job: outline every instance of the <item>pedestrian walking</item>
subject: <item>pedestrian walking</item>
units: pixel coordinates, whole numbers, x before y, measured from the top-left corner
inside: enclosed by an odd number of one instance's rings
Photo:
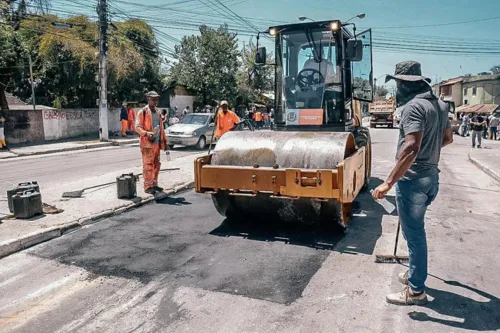
[[[133,107],[129,103],[127,112],[128,118],[128,130],[132,132],[136,131],[135,130],[135,111]]]
[[[190,109],[189,105],[188,107],[187,105],[186,107],[183,111],[182,113],[183,117],[187,115],[189,113]]]
[[[486,115],[482,115],[483,118],[485,122],[485,125],[483,127],[483,139],[485,139],[485,141],[488,137],[489,121],[489,117]]]
[[[5,122],[6,120],[4,116],[2,111],[0,109],[0,149],[3,150],[8,150],[5,137],[4,128]]]
[[[162,118],[157,107],[159,100],[159,94],[154,91],[147,93],[148,105],[138,112],[136,120],[136,130],[140,137],[140,146],[142,157],[143,168],[144,188],[146,193],[151,194],[163,191],[163,188],[158,186],[158,176],[161,164],[160,159],[160,150],[167,150],[167,146],[166,135],[162,125]]]
[[[468,136],[469,118],[470,117],[466,114],[465,113],[462,117],[461,130],[461,136],[463,137]]]
[[[434,95],[430,86],[430,79],[422,76],[420,63],[413,61],[407,61],[396,64],[395,75],[386,76],[386,82],[392,79],[396,80],[398,106],[402,109],[396,160],[396,164],[385,182],[378,186],[373,193],[374,199],[382,199],[391,188],[395,185],[396,202],[403,235],[407,241],[409,253],[409,270],[397,276],[400,282],[407,285],[402,292],[390,294],[386,297],[388,303],[402,305],[423,304],[427,303],[427,297],[425,291],[425,283],[427,276],[428,257],[424,219],[428,207],[437,196],[439,187],[439,172],[438,165],[440,157],[441,148],[453,142],[453,136],[446,104]]]
[[[229,111],[228,102],[224,100],[220,104],[220,109],[217,115],[217,129],[215,135],[217,140],[229,131],[235,128],[235,127],[240,121],[239,117],[232,111]]]
[[[169,125],[169,117],[167,109],[162,109],[162,113],[161,111],[162,117],[162,124],[164,129],[166,129]]]
[[[490,135],[490,139],[495,140],[497,140],[497,131],[498,127],[500,124],[500,120],[496,115],[495,113],[491,115],[489,121]]]
[[[121,136],[124,137],[126,136],[126,133],[128,125],[128,114],[126,109],[125,106],[122,105],[121,111],[120,113],[121,131]]]
[[[480,114],[476,114],[478,115],[473,116],[471,121],[472,131],[472,148],[476,148],[476,139],[478,143],[477,147],[481,149],[481,141],[483,132],[483,128],[486,124],[484,119]]]

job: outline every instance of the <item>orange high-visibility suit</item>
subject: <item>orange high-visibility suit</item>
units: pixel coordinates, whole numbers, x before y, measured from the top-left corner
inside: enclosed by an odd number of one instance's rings
[[[161,164],[160,161],[160,150],[166,150],[167,144],[166,135],[161,122],[162,119],[158,109],[153,114],[148,105],[138,112],[135,125],[136,131],[140,136],[140,147],[142,155],[143,166],[144,190],[158,186],[158,176]],[[158,123],[154,125],[159,126],[159,137],[153,142],[150,141],[147,134],[149,132],[155,132],[153,122],[154,122],[153,116],[156,118]]]
[[[262,113],[259,111],[258,110],[255,114],[255,121],[262,121]]]
[[[129,107],[127,112],[128,114],[128,130],[130,131],[134,131],[135,125],[135,112],[134,108],[130,107]]]
[[[218,139],[224,134],[232,129],[235,125],[236,124],[240,122],[240,120],[238,116],[233,112],[229,110],[228,110],[226,114],[221,110],[219,110],[217,118],[217,128],[215,136]]]

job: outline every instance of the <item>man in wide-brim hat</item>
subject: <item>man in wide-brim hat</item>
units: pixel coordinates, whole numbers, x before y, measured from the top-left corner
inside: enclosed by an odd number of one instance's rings
[[[400,132],[396,156],[397,162],[386,181],[376,188],[372,195],[376,199],[384,198],[385,194],[395,185],[396,202],[403,235],[407,241],[409,253],[409,271],[399,274],[398,279],[402,284],[406,285],[402,292],[387,295],[386,301],[390,303],[400,305],[422,305],[427,303],[425,288],[428,260],[424,217],[428,207],[436,197],[439,189],[439,171],[438,166],[441,148],[453,142],[451,127],[446,104],[434,95],[429,84],[431,80],[422,75],[420,63],[413,61],[406,61],[396,64],[395,75],[387,75],[386,82],[392,79],[396,81],[397,87],[396,102],[401,111]]]

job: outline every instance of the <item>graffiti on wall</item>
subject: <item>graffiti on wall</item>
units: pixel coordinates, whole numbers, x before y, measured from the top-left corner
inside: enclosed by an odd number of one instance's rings
[[[93,118],[98,118],[99,114],[98,110],[85,110],[71,111],[49,110],[43,110],[43,119],[48,120],[58,120],[62,119],[71,120],[75,120]]]

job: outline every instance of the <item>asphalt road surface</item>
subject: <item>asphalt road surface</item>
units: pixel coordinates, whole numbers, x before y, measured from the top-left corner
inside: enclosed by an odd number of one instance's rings
[[[429,209],[427,223],[431,275],[428,280],[428,292],[431,302],[425,307],[401,307],[385,304],[385,294],[403,289],[395,277],[405,266],[374,263],[374,253],[391,252],[397,217],[388,214],[365,193],[358,198],[356,214],[346,234],[333,234],[315,227],[292,225],[264,219],[257,221],[228,221],[217,214],[209,197],[188,192],[98,223],[65,236],[0,260],[0,331],[5,332],[473,332],[492,332],[500,330],[499,240],[500,236],[498,202],[500,186],[468,162],[466,144],[458,137],[455,145],[444,150],[442,156],[441,191],[437,200]],[[393,164],[397,130],[377,129],[372,131],[375,155],[372,187],[379,184]]]
[[[67,152],[67,153],[43,155],[28,157],[8,159],[0,162],[2,170],[0,173],[0,189],[6,189],[25,181],[30,180],[37,180],[40,185],[49,186],[54,183],[59,184],[85,178],[98,176],[116,170],[120,170],[140,166],[142,163],[140,150],[137,145],[127,146]],[[176,148],[171,153],[171,157],[174,158],[197,153],[197,150],[186,148]]]

